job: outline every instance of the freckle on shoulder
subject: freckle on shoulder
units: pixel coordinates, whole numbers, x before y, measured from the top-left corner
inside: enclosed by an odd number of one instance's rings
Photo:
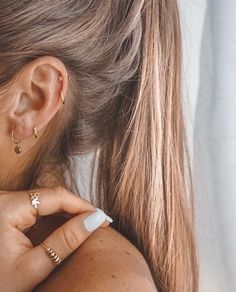
[[[112,251],[118,250],[123,252],[124,253],[129,256],[135,256],[143,258],[142,254],[140,252],[130,241],[117,231],[113,228],[109,226],[109,227],[104,228],[100,228],[90,235],[86,241],[81,245],[78,251],[80,250],[82,253],[83,249],[88,249],[91,251],[98,248],[101,249],[103,248],[108,249],[112,249]]]
[[[154,287],[154,283],[148,265],[140,251],[125,237],[113,228],[109,226],[105,228],[100,228],[93,233],[89,237],[81,246],[77,251],[76,261],[81,266],[81,261],[83,258],[84,274],[86,273],[86,269],[92,271],[94,277],[99,281],[105,277],[109,278],[117,284],[117,283],[125,282],[124,277],[127,278],[126,274],[131,274],[133,278],[141,279],[143,278]],[[86,255],[88,255],[90,264],[87,264]],[[131,283],[132,279],[130,279]]]
[[[137,285],[145,285],[142,287],[155,287],[149,268],[143,256],[135,246],[127,239],[110,226],[105,228],[100,228],[90,235],[87,239],[66,261],[65,266],[52,275],[50,281],[50,285],[48,286],[51,290],[45,290],[46,284],[41,291],[53,291],[52,288],[60,283],[60,287],[67,287],[68,291],[94,291],[94,287],[98,287],[99,291],[137,291]],[[157,291],[153,289],[146,289],[141,291]]]
[[[105,228],[100,228],[92,234],[89,237],[81,246],[78,250],[78,256],[88,253],[93,253],[93,260],[99,259],[102,254],[103,256],[103,261],[109,260],[117,263],[120,259],[122,263],[121,266],[124,266],[124,262],[125,263],[132,268],[135,266],[141,272],[146,274],[150,279],[151,274],[147,263],[140,251],[126,238],[121,234],[113,228],[109,226]]]

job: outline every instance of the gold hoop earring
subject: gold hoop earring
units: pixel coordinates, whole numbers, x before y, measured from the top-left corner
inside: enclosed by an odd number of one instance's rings
[[[63,104],[65,104],[65,100],[63,92],[61,90],[61,100]]]
[[[64,95],[62,91],[62,89],[60,94],[61,96],[61,100],[63,104],[65,104],[65,100]],[[63,78],[60,74],[58,78],[59,82],[62,82],[63,80]]]
[[[22,151],[21,146],[20,148],[19,143],[22,141],[20,139],[16,140],[18,139],[15,139],[14,134],[14,130],[12,130],[12,141],[15,145],[16,143],[15,149],[14,149],[16,154],[20,154]]]
[[[33,127],[34,135],[34,136],[36,140],[38,136],[37,131],[37,130],[36,126]]]

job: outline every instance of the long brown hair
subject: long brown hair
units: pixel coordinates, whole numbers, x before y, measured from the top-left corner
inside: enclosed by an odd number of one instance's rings
[[[93,165],[93,175],[96,179],[96,190],[91,201],[113,217],[114,221],[112,226],[129,239],[143,254],[151,270],[158,291],[197,291],[197,270],[193,221],[193,208],[191,190],[191,181],[182,110],[181,89],[181,37],[178,10],[176,0],[111,0],[15,1],[0,1],[0,80],[1,90],[7,90],[24,64],[40,56],[52,55],[63,61],[70,75],[69,87],[65,107],[53,119],[42,137],[41,144],[37,154],[27,167],[24,180],[18,189],[27,189],[35,186],[42,169],[50,163],[68,172],[70,179],[68,187],[79,194],[75,182],[73,155],[92,151],[96,152]]]

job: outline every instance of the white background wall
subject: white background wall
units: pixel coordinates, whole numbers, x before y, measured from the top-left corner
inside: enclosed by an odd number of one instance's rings
[[[200,263],[200,291],[208,292],[229,291],[236,291],[236,210],[236,0],[209,0],[203,1],[179,0],[181,14],[184,43],[185,78],[186,114],[190,138],[195,179],[197,213],[196,213]]]

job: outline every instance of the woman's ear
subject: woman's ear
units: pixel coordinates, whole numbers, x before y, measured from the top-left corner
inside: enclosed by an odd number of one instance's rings
[[[63,104],[62,99],[63,95],[65,97],[68,85],[68,74],[65,65],[58,58],[51,56],[43,56],[32,61],[24,66],[19,73],[19,75],[14,84],[13,103],[8,116],[10,121],[9,132],[11,132],[14,128],[14,137],[17,139],[25,139],[33,135],[33,129],[35,125],[38,131],[45,127],[55,115]]]

